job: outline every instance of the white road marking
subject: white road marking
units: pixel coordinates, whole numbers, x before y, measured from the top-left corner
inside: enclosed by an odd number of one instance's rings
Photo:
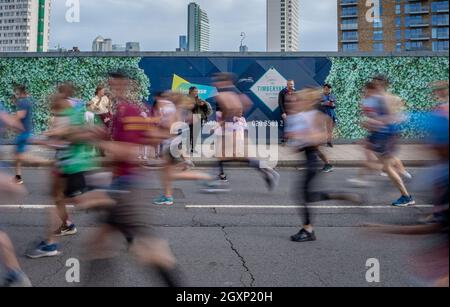
[[[306,208],[306,206],[302,206],[268,205],[186,205],[185,208],[190,209],[299,209]],[[406,209],[404,208],[398,208],[391,206],[386,205],[382,206],[367,206],[363,205],[359,206],[351,205],[316,205],[312,206],[308,206],[308,208],[313,209]],[[12,204],[8,204],[4,205],[0,205],[0,209],[12,209],[35,210],[39,210],[50,209],[56,207],[53,205],[29,204],[18,205]],[[433,205],[413,205],[406,208],[433,208]],[[72,209],[76,207],[70,204],[67,208]]]
[[[254,205],[187,205],[186,208],[191,209],[299,209],[306,208],[305,206],[294,206],[260,205],[262,206]],[[348,206],[317,205],[313,206],[308,206],[307,208],[314,209],[405,209],[403,208],[397,208],[393,206],[363,206],[365,205],[357,206]],[[416,205],[408,207],[406,208],[433,208],[433,205]]]
[[[26,204],[22,205],[16,205],[8,204],[6,205],[0,205],[0,210],[3,209],[18,209],[35,210],[39,210],[55,208],[55,205],[45,205],[35,204],[31,205]],[[74,208],[74,206],[70,205],[67,206],[67,208]]]

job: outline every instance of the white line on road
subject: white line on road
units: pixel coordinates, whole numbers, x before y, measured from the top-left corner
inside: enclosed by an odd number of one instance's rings
[[[30,205],[26,204],[22,205],[12,205],[9,204],[5,205],[0,205],[0,209],[20,209],[35,210],[39,210],[55,208],[55,205],[37,205],[39,204]],[[65,206],[68,208],[74,208],[74,206],[70,206]]]
[[[185,208],[190,209],[299,209],[306,208],[306,206],[294,206],[272,205],[186,205]],[[313,206],[308,206],[308,208],[313,209],[400,209],[392,206],[354,206],[346,205],[348,206],[318,205]],[[56,207],[53,205],[28,204],[20,205],[16,205],[9,204],[5,205],[0,205],[0,209],[14,209],[33,210],[37,210],[50,209]],[[407,208],[433,208],[433,205],[414,205]],[[66,207],[71,209],[76,207],[71,205]]]
[[[260,205],[262,206],[254,205],[187,205],[186,208],[191,209],[299,209],[306,208],[305,206],[288,206],[266,205]],[[324,206],[317,205],[315,206],[308,206],[307,208],[314,209],[399,209],[392,206],[362,206],[364,205],[358,206],[334,206],[328,205],[330,206],[322,205]],[[414,205],[407,208],[433,208],[433,205]]]

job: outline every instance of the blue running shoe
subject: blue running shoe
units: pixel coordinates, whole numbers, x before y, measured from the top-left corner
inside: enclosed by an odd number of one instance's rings
[[[412,196],[401,196],[396,202],[392,203],[393,206],[398,207],[407,207],[411,205],[415,205],[416,203],[413,198]]]
[[[47,257],[53,257],[58,256],[61,254],[58,250],[58,248],[57,244],[48,244],[45,242],[41,242],[36,249],[33,250],[27,253],[26,256],[32,259],[37,259]]]

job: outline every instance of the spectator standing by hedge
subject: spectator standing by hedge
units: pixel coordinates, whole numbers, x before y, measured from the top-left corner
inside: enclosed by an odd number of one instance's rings
[[[336,126],[337,121],[337,117],[335,109],[336,109],[336,97],[332,93],[332,86],[329,84],[325,84],[323,88],[322,103],[321,101],[320,109],[323,113],[327,115],[326,121],[327,135],[327,143],[328,147],[333,147],[333,133]]]
[[[88,105],[88,110],[99,116],[106,127],[109,128],[111,122],[112,116],[111,109],[112,109],[110,100],[106,94],[106,88],[100,84],[96,89],[94,97],[88,102],[87,107]]]

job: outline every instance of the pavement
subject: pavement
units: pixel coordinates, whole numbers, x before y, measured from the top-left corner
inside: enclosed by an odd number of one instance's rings
[[[271,162],[272,166],[285,167],[292,167],[297,166],[304,161],[304,155],[293,151],[292,149],[286,146],[280,146],[276,144],[270,147],[264,146],[257,146],[250,156]],[[334,148],[322,147],[322,150],[327,156],[333,165],[340,167],[358,167],[363,165],[365,158],[363,149],[360,145],[354,144],[345,144],[341,145],[335,145]],[[401,144],[398,150],[398,157],[403,161],[406,166],[422,166],[429,165],[435,158],[423,144]],[[210,167],[214,165],[216,160],[208,153],[206,146],[200,153],[195,153],[192,158],[195,164],[200,167]],[[29,154],[51,160],[54,156],[54,151],[38,146],[30,146]],[[15,147],[10,145],[3,145],[0,154],[0,161],[7,162],[12,162]],[[149,158],[154,157],[154,149],[148,148]],[[238,163],[231,164],[235,167],[245,165]]]
[[[415,277],[414,272],[425,264],[420,262],[419,256],[429,248],[430,236],[406,236],[379,234],[370,224],[411,224],[432,211],[427,192],[431,190],[426,183],[428,168],[410,168],[415,180],[407,183],[417,201],[417,205],[409,208],[394,208],[389,205],[399,195],[386,178],[374,175],[372,187],[364,189],[356,189],[347,184],[346,179],[354,177],[359,169],[342,167],[320,177],[318,186],[322,189],[353,192],[365,195],[365,202],[360,206],[334,201],[315,204],[313,208],[314,220],[318,241],[301,244],[290,242],[289,237],[298,231],[301,219],[298,213],[303,203],[293,196],[299,189],[298,181],[303,172],[292,167],[280,169],[281,177],[280,185],[274,192],[268,192],[258,173],[244,168],[232,168],[227,170],[233,192],[224,194],[206,194],[201,192],[201,186],[194,182],[180,182],[175,184],[176,203],[173,207],[163,208],[151,206],[151,199],[161,193],[157,170],[147,170],[144,190],[140,197],[143,203],[148,204],[153,216],[151,223],[156,234],[168,240],[179,262],[179,267],[186,285],[197,287],[325,287],[329,286],[346,287],[389,287],[393,286],[408,287],[425,285]],[[63,238],[61,242],[62,255],[55,258],[32,260],[24,258],[24,253],[43,238],[47,221],[47,206],[51,206],[49,195],[49,170],[29,168],[24,171],[24,179],[29,194],[21,200],[8,200],[5,193],[0,200],[0,226],[11,235],[24,270],[30,277],[34,285],[40,287],[77,287],[81,284],[66,282],[66,274],[70,268],[68,259],[80,259],[82,280],[86,274],[88,264],[83,261],[85,242],[98,227],[97,215],[92,212],[71,210],[73,219],[77,224],[79,231],[77,236]],[[119,241],[119,254],[113,265],[109,266],[101,276],[95,276],[94,286],[118,286],[133,287],[162,286],[155,274],[141,269],[128,254],[124,241]],[[366,279],[367,261],[374,258],[380,262],[380,283],[368,283]]]

